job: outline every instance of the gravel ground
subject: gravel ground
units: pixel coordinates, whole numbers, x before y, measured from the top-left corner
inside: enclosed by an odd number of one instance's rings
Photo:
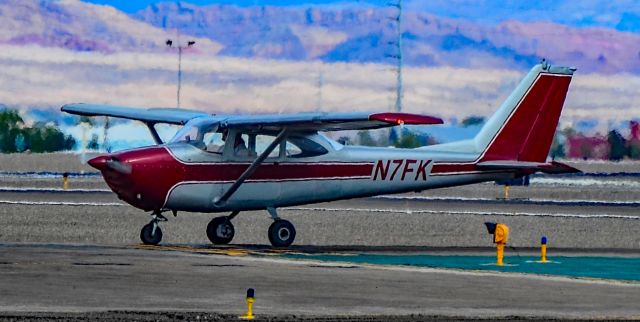
[[[489,206],[507,215],[477,214],[460,214],[456,212],[472,212],[483,205],[467,204],[427,203],[396,206],[396,202],[363,199],[314,205],[315,209],[294,208],[281,210],[280,215],[296,224],[297,234],[295,246],[386,246],[390,247],[413,246],[430,248],[447,247],[491,247],[491,242],[483,223],[487,221],[504,222],[511,228],[510,245],[519,248],[537,247],[541,236],[546,235],[549,239],[550,252],[552,248],[590,249],[594,251],[613,250],[640,251],[640,221],[636,216],[615,218],[588,218],[519,216],[518,206],[493,205]],[[144,213],[130,206],[87,206],[17,205],[5,204],[0,209],[0,241],[10,242],[79,243],[115,245],[139,243],[139,229],[150,220]],[[164,234],[163,243],[204,245],[209,243],[205,233],[206,224],[217,214],[191,213],[180,213],[177,218],[169,217],[170,222],[161,224]],[[265,211],[243,212],[233,221],[236,231],[235,244],[268,245],[267,230],[272,221]],[[562,211],[581,214],[584,207],[563,207]],[[528,210],[544,212],[546,206],[533,206]],[[370,210],[372,204],[376,204],[376,212]],[[622,211],[618,206],[613,211]]]
[[[39,172],[43,171],[58,172],[95,172],[95,169],[92,168],[83,161],[83,156],[79,154],[69,153],[24,153],[0,154],[0,171],[7,172]],[[85,161],[96,155],[95,153],[89,153],[84,156]]]
[[[0,314],[0,321],[84,321],[88,320],[109,322],[114,321],[182,321],[239,321],[238,317],[234,315],[205,312],[142,312],[111,311],[107,312],[87,313],[44,313],[22,314]],[[258,316],[252,321],[275,322],[304,321],[313,322],[381,322],[392,321],[397,322],[430,321],[555,321],[566,320],[551,317],[543,318],[519,317],[502,317],[480,318],[437,316],[433,316],[416,314],[403,316],[387,316],[383,315],[371,316],[304,316],[298,315]],[[591,319],[565,319],[569,321],[599,321]]]

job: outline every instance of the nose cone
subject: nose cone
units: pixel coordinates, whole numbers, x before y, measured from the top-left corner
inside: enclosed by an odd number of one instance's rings
[[[88,161],[88,164],[93,167],[101,171],[105,170],[107,167],[107,160],[111,159],[110,158],[109,156],[99,156],[97,157],[92,159]]]

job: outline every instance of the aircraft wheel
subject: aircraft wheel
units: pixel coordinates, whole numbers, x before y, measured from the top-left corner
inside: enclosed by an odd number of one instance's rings
[[[214,244],[228,244],[233,239],[235,231],[233,225],[227,216],[220,216],[222,217],[217,217],[211,220],[207,227],[207,235],[210,241]]]
[[[269,239],[271,243],[274,247],[286,247],[290,246],[293,242],[296,235],[296,231],[293,225],[289,221],[280,219],[273,222],[269,228],[268,235]]]
[[[153,223],[149,223],[143,227],[140,234],[140,238],[143,243],[149,245],[158,245],[161,240],[163,235],[161,230],[159,226],[156,226],[155,231],[156,232],[153,231],[154,225]]]

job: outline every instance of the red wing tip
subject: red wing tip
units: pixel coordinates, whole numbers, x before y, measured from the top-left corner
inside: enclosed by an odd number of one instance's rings
[[[395,113],[389,112],[387,113],[378,113],[370,115],[369,118],[371,120],[375,120],[398,125],[407,124],[417,125],[438,124],[444,124],[443,120],[439,118],[431,116],[417,114],[403,113]]]

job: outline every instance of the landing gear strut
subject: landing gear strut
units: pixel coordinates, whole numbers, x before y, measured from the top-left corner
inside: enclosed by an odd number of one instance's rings
[[[291,245],[295,239],[296,233],[295,228],[292,223],[286,220],[279,218],[275,209],[270,207],[266,209],[270,214],[274,221],[270,226],[268,232],[268,236],[271,243],[273,247],[287,247]]]
[[[149,245],[157,245],[162,239],[163,235],[158,223],[162,221],[167,221],[167,218],[162,215],[159,211],[154,211],[152,214],[152,218],[151,222],[143,227],[140,233],[140,238],[143,243]]]
[[[273,219],[274,221],[270,226],[268,232],[268,237],[273,247],[284,248],[288,247],[294,242],[296,235],[296,230],[292,223],[286,220],[282,219],[278,216],[275,208],[269,207],[267,210]],[[212,219],[207,226],[206,232],[209,239],[212,243],[218,245],[230,243],[234,237],[235,231],[233,224],[231,222],[232,219],[239,214],[239,211],[234,211],[228,216],[221,216]]]
[[[231,219],[235,217],[240,211],[234,211],[231,215],[225,216],[217,217],[211,220],[207,227],[207,236],[213,244],[226,244],[230,243],[234,236],[235,231]]]

